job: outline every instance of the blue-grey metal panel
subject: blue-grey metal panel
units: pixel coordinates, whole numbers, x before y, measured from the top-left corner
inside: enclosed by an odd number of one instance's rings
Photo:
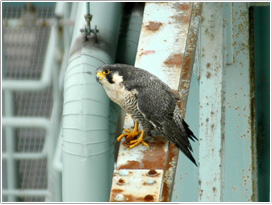
[[[183,163],[178,163],[174,192],[172,201],[198,201],[198,194],[201,201],[256,201],[258,194],[256,188],[256,154],[254,126],[255,120],[251,108],[252,99],[250,74],[250,61],[248,3],[223,3],[222,8],[215,8],[218,3],[204,3],[202,14],[202,30],[200,36],[201,41],[200,54],[200,61],[196,62],[200,67],[200,78],[199,85],[196,85],[196,76],[193,75],[187,111],[186,119],[192,129],[200,139],[199,158],[200,163],[199,170],[199,179],[201,182],[198,187],[196,183],[195,171],[193,171]],[[223,68],[220,72],[210,72],[216,62]],[[212,126],[203,132],[203,124]],[[217,174],[219,176],[213,181],[208,180]],[[196,132],[194,127],[200,126],[200,133]],[[199,92],[199,97],[192,95],[193,92]],[[217,130],[217,134],[211,129],[214,121],[214,129]],[[195,119],[199,115],[200,123]],[[195,68],[196,75],[198,73],[197,66]],[[218,156],[212,156],[213,151]],[[269,181],[266,175],[263,179]],[[208,119],[208,111],[211,115]],[[213,75],[218,75],[215,79]],[[194,144],[194,149],[198,146]],[[208,99],[204,98],[209,95]]]
[[[224,172],[224,201],[236,201],[243,202],[256,200],[255,169],[255,134],[251,127],[252,121],[254,121],[251,111],[250,76],[249,22],[249,10],[246,3],[233,3],[232,5],[233,17],[233,29],[233,42],[234,64],[226,66],[226,114],[225,137],[225,151],[224,155],[225,159]]]
[[[224,98],[223,94],[224,90],[224,76],[223,69],[224,65],[223,44],[223,3],[204,3],[202,12],[203,16],[200,34],[200,48],[201,52],[200,65],[200,76],[199,101],[200,99],[199,116],[200,123],[199,132],[199,201],[221,201],[222,197],[222,176],[223,154],[224,130]]]
[[[186,159],[186,158],[182,153],[179,156],[177,167],[176,175],[174,184],[174,188],[172,196],[172,202],[194,202],[198,201],[198,168],[192,165],[192,163]],[[189,96],[186,108],[186,115],[185,119],[188,124],[197,138],[199,135],[199,109],[198,111],[199,103],[199,82],[196,74],[192,74]],[[191,144],[194,152],[193,155],[198,163],[198,150],[199,144],[197,141]]]

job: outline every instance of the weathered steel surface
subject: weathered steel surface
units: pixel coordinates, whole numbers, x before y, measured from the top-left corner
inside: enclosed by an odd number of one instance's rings
[[[255,77],[251,71],[250,66],[250,61],[255,59],[250,59],[250,54],[251,50],[249,38],[249,12],[248,3],[232,3],[232,10],[233,54],[233,64],[226,66],[226,79],[232,79],[227,81],[226,82],[226,107],[225,152],[224,154],[225,158],[224,175],[225,179],[224,186],[224,201],[257,201],[256,174],[256,150],[255,115],[252,109],[255,105],[253,100],[255,92],[252,81]]]
[[[193,41],[188,41],[187,39],[192,8],[193,3],[146,3],[142,27],[135,66],[142,68],[152,73],[157,76],[170,86],[174,91],[178,92],[180,77],[182,69],[186,44],[188,49],[193,47],[186,55],[193,58],[194,48],[193,44],[196,44],[196,37],[192,37]],[[151,137],[147,137],[146,140],[150,147],[149,149],[143,146],[138,146],[132,149],[128,149],[125,140],[122,140],[120,147],[117,163],[117,170],[130,169],[136,169],[135,171],[142,169],[154,169],[163,170],[162,174],[163,180],[161,188],[160,197],[154,199],[154,201],[170,201],[171,197],[177,161],[179,150],[173,145],[168,143],[165,137],[161,136],[155,136]],[[186,63],[187,67],[185,73],[190,72],[187,76],[187,83],[190,83],[191,69],[192,69],[193,59],[190,59],[190,63]],[[130,116],[126,115],[124,128],[129,128],[133,126],[133,122]],[[124,199],[120,194],[116,199]],[[133,201],[138,201],[135,196]],[[126,190],[132,187],[126,186]],[[196,32],[191,31],[192,35]],[[111,196],[114,191],[112,190]]]
[[[250,67],[249,15],[247,3],[205,3],[203,9],[203,18],[201,28],[200,91],[200,135],[199,160],[200,164],[199,169],[199,201],[255,201],[257,198],[256,181],[256,160],[254,112],[252,103],[254,103],[253,99],[251,79],[253,78]],[[233,56],[228,55],[233,51]],[[228,35],[232,35],[231,39]]]
[[[195,57],[195,55],[197,43],[199,31],[201,17],[202,7],[203,4],[198,2],[199,3],[193,3],[190,24],[188,31],[188,35],[186,45],[186,47],[182,64],[182,71],[178,89],[180,97],[182,98],[181,105],[183,116],[185,116],[185,111],[188,97],[192,74]]]
[[[136,60],[135,66],[142,67],[146,69],[150,72],[156,75],[166,83],[174,90],[177,90],[180,79],[182,63],[184,58],[184,54],[187,38],[190,19],[192,6],[192,3],[165,3],[161,4],[155,3],[150,3],[146,5],[145,16],[140,39],[140,43],[138,47],[138,57]],[[172,190],[179,150],[170,143],[171,149],[168,149],[168,155],[165,161],[167,161],[164,174],[164,179],[162,195],[160,201],[171,201]]]
[[[222,176],[224,147],[222,144],[224,141],[224,102],[225,100],[223,96],[224,89],[223,70],[224,64],[223,45],[223,19],[222,15],[223,11],[223,3],[214,3],[210,4],[208,3],[203,5],[203,12],[202,10],[203,17],[201,25],[201,45],[200,74],[200,106],[199,110],[200,116],[199,141],[199,201],[222,201],[222,192],[223,174]]]
[[[161,192],[161,187],[163,175],[163,170],[147,169],[123,169],[119,170],[115,170],[113,175],[112,188],[110,198],[110,202],[154,202],[159,201],[160,196]]]
[[[138,48],[137,56],[135,64],[136,67],[140,67],[147,70],[157,76],[166,83],[173,89],[177,90],[181,72],[181,69],[186,42],[191,12],[192,3],[183,3],[173,2],[171,3],[146,3],[141,33]]]

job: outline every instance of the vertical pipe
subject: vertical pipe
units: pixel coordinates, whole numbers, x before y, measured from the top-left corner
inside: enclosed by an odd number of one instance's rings
[[[92,15],[91,17],[90,14],[90,3],[88,2],[86,2],[86,13],[85,18],[88,17],[89,18],[90,17],[90,19],[89,20],[90,20],[90,21],[88,21],[86,23],[87,29],[87,33],[90,34],[91,32],[91,26],[90,22],[91,20]]]
[[[85,3],[78,3],[77,15],[72,43],[73,46],[67,68],[65,73],[64,84],[63,128],[63,201],[68,202],[76,201],[85,202],[108,201],[111,182],[111,178],[109,172],[113,171],[112,143],[109,133],[112,129],[109,121],[111,116],[114,118],[115,114],[111,114],[109,106],[110,102],[101,85],[96,82],[95,75],[96,68],[106,63],[113,63],[118,37],[122,3],[91,3],[92,25],[97,25],[99,30],[98,41],[97,44],[91,36],[86,40],[80,36],[79,30],[84,27],[85,21],[84,17]]]
[[[14,128],[10,127],[5,127],[6,133],[6,152],[8,157],[7,160],[7,189],[15,189],[16,187],[16,178],[17,180],[16,171],[16,162],[14,158],[13,157],[13,153],[15,153],[15,135]],[[5,114],[5,116],[13,116],[14,114],[14,94],[10,91],[4,91]],[[12,195],[8,196],[8,202],[14,202],[16,201],[16,197]]]
[[[15,151],[15,131],[13,127],[7,127],[5,128],[6,146],[6,152],[8,157],[7,160],[7,168],[6,166],[7,173],[6,171],[7,177],[7,189],[15,189],[17,184],[16,179],[17,179],[16,172],[16,162],[14,158],[12,156]],[[7,117],[13,116],[14,114],[14,93],[11,91],[5,91],[3,92],[4,96],[4,107],[5,109],[3,114]],[[3,76],[5,75],[7,68],[5,62],[5,50],[4,41],[3,43],[3,51],[2,55],[3,65]],[[10,202],[14,202],[16,201],[16,197],[12,195],[11,195],[6,198]]]
[[[51,115],[50,120],[50,125],[47,134],[47,151],[48,157],[47,155],[48,173],[48,188],[50,192],[51,196],[50,196],[49,200],[57,202],[61,201],[61,174],[56,171],[53,167],[53,160],[60,128],[61,108],[62,97],[61,96],[59,84],[60,70],[59,71],[60,66],[61,65],[56,62],[60,62],[60,60],[55,57],[52,64],[52,73],[53,95],[53,106]],[[51,28],[52,30],[51,35],[55,35],[58,43],[60,40],[58,37],[57,29],[57,25],[55,25]],[[60,48],[59,45],[58,48]]]
[[[140,3],[139,2],[135,3],[126,3],[124,10],[124,14],[122,18],[122,21],[120,31],[117,51],[116,58],[116,62],[121,63],[132,65],[134,65],[136,57],[139,38],[140,36],[141,29],[143,17],[144,3]]]

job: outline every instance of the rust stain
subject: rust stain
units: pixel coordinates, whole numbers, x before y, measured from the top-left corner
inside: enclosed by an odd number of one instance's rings
[[[145,197],[138,197],[131,195],[125,195],[126,201],[127,202],[144,202],[149,200],[145,200]],[[150,196],[152,196],[154,198],[151,194]],[[146,198],[149,199],[149,197]]]
[[[164,172],[165,174],[167,170],[169,173],[169,169],[172,167],[172,163],[177,161],[177,157],[178,157],[179,150],[174,144],[170,142],[168,150],[169,150],[168,160],[167,165]],[[162,192],[162,196],[161,201],[164,202],[169,202],[171,199],[170,200],[172,189],[169,185],[170,182],[168,181],[166,176],[164,176],[163,188]]]
[[[177,104],[181,111],[182,113],[183,109],[182,102],[180,98],[179,92],[176,90],[172,89],[172,91],[175,95],[176,93],[176,95],[179,99],[178,101],[177,99]]]
[[[169,153],[168,160],[168,164],[167,168],[171,167],[172,165],[171,166],[172,162],[176,159],[174,158],[177,158],[179,151],[177,147],[171,142],[169,146]]]
[[[144,200],[150,202],[150,201],[154,201],[154,197],[151,195],[146,195],[144,198]]]
[[[174,15],[170,17],[175,20],[177,24],[178,23],[183,23],[185,25],[189,24],[191,16],[192,8],[192,3],[177,3],[179,4],[174,4],[173,9],[174,7],[177,11],[178,12]]]
[[[191,8],[191,4],[184,4],[184,3],[180,5],[179,8],[181,10],[187,10]]]
[[[120,178],[117,183],[119,185],[124,185],[126,182],[124,179]]]
[[[116,195],[124,191],[125,190],[119,189],[113,189],[111,190],[112,194]]]
[[[164,64],[166,64],[168,66],[181,66],[182,64],[183,58],[182,54],[175,54],[171,56],[165,61],[164,60]]]
[[[157,176],[158,174],[155,169],[150,169],[147,174],[149,176]]]
[[[206,77],[208,80],[211,76],[211,73],[209,72],[206,73]]]
[[[163,184],[162,198],[161,202],[167,202],[167,200],[169,193],[169,188],[167,183],[166,182],[165,180]]]
[[[215,193],[217,191],[216,187],[213,187],[213,192]]]
[[[149,149],[144,150],[142,151],[143,157],[143,159],[139,161],[137,160],[128,160],[125,164],[119,165],[121,166],[117,168],[120,169],[164,169],[166,162],[167,158],[167,154],[165,148],[165,146],[168,141],[164,136],[146,136],[145,140],[146,139],[149,145]],[[129,144],[124,143],[125,146]]]
[[[166,162],[166,153],[164,149],[163,149],[167,141],[167,139],[166,138],[162,136],[161,137],[155,136],[157,137],[152,137],[152,140],[149,140],[149,144],[150,148],[149,149],[144,151],[143,160],[142,159],[143,167],[146,169],[164,169]]]
[[[154,54],[155,52],[155,50],[144,50],[146,51],[142,51],[139,55],[140,56],[145,55]]]
[[[184,62],[182,70],[182,79],[189,80],[189,75],[191,78],[192,66],[192,62],[193,64],[192,59],[193,61],[191,53],[187,54],[189,55],[185,55],[184,60]]]
[[[186,15],[182,16],[184,15],[182,15],[178,17],[178,20],[182,21],[184,24],[188,24],[190,21],[190,16]]]
[[[123,192],[125,190],[119,189],[112,189],[111,192],[110,198],[110,202],[115,202],[114,198],[117,197],[115,196]]]
[[[140,165],[140,163],[138,161],[130,160],[126,162],[128,163],[126,164],[122,165],[117,169],[137,169],[141,168]]]
[[[160,22],[158,22],[150,21],[148,25],[146,26],[147,30],[154,31],[160,30],[159,29],[161,25],[162,27],[162,23]]]

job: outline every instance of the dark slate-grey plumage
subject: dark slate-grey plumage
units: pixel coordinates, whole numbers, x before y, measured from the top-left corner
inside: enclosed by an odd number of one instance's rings
[[[166,137],[172,142],[196,165],[197,165],[194,158],[191,153],[192,149],[189,139],[193,141],[197,139],[181,116],[180,109],[178,106],[179,97],[172,92],[171,88],[154,75],[142,69],[128,65],[120,64],[115,64],[113,65],[103,65],[97,69],[97,79],[104,87],[108,96],[115,102],[121,106],[127,113],[131,114],[133,120],[141,124],[144,132],[147,133],[154,128]]]

